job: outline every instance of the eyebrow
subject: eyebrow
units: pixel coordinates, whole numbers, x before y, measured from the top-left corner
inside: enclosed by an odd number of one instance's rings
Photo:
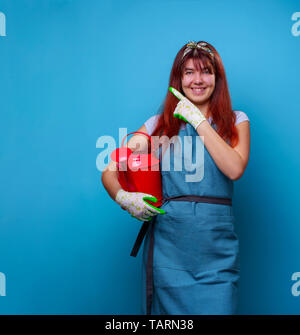
[[[185,68],[184,71],[191,70],[196,70],[193,68]],[[203,68],[205,69],[210,69],[207,67],[207,66]]]

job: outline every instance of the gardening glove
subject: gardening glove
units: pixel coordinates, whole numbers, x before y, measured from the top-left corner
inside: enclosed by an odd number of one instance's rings
[[[201,111],[189,100],[173,87],[169,87],[169,90],[180,100],[177,105],[174,111],[173,116],[180,119],[184,120],[186,122],[191,124],[195,129],[196,130],[199,125],[204,121],[206,120],[205,116],[201,113]]]
[[[122,189],[120,189],[117,194],[115,199],[118,204],[124,209],[128,211],[132,216],[141,221],[151,221],[152,217],[158,214],[165,214],[164,210],[157,208],[146,202],[147,199],[153,202],[157,202],[157,199],[153,196],[145,193],[137,192],[128,192]]]

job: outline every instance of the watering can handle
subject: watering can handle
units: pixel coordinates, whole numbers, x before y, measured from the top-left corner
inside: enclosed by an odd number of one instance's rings
[[[152,145],[151,136],[150,136],[147,134],[143,132],[135,131],[136,132],[132,132],[126,135],[123,139],[121,145],[121,147],[123,147],[124,141],[126,137],[130,135],[135,133],[139,133],[144,135],[148,137],[150,141],[150,145]]]

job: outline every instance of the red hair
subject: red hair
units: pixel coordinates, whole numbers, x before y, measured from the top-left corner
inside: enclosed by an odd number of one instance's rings
[[[210,115],[217,128],[217,132],[225,141],[229,141],[231,146],[234,147],[238,142],[238,134],[235,126],[236,116],[232,109],[232,106],[224,67],[221,59],[215,48],[210,44],[206,42],[208,48],[213,51],[214,57],[213,57],[207,52],[200,49],[196,48],[189,52],[183,57],[183,55],[186,45],[181,48],[177,54],[172,67],[168,87],[172,86],[185,95],[181,86],[181,81],[185,64],[188,59],[193,59],[194,64],[197,69],[201,68],[201,62],[204,67],[208,67],[210,73],[215,73],[215,88],[210,98],[207,114],[207,119]],[[179,100],[167,89],[163,112],[158,119],[158,122],[151,136],[158,136],[165,135],[170,138],[175,135],[178,135],[181,124],[185,122],[173,116],[173,113]]]

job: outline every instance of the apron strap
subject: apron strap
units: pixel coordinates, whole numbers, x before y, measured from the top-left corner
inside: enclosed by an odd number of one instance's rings
[[[147,315],[151,315],[152,302],[153,294],[153,262],[154,240],[154,227],[157,215],[149,221],[145,221],[142,226],[139,233],[134,246],[131,253],[131,256],[136,257],[140,247],[148,228],[151,222],[151,228],[147,259],[146,270],[146,311]],[[163,203],[170,200],[177,201],[185,201],[211,203],[218,204],[231,205],[232,201],[228,198],[220,198],[208,197],[193,195],[186,195],[182,196],[167,198],[163,199]]]
[[[192,195],[182,195],[184,196],[180,196],[165,198],[162,201],[163,204],[168,201],[184,201],[197,202],[208,203],[219,204],[228,205],[232,206],[232,199],[228,198],[221,198],[204,196]],[[136,257],[147,231],[151,222],[153,222],[153,219],[149,221],[144,221],[131,252],[130,256],[135,257]]]
[[[154,219],[152,224],[151,225],[151,234],[149,244],[147,260],[146,271],[146,301],[147,315],[151,315],[152,300],[153,294],[153,260],[154,240],[154,227],[155,219]]]
[[[153,220],[153,219],[150,221],[144,221],[142,226],[140,230],[134,245],[131,252],[130,256],[136,257],[137,254],[139,250],[145,236],[150,224]]]
[[[169,200],[176,201],[182,201],[199,202],[206,203],[219,204],[228,205],[232,206],[232,199],[230,198],[221,198],[204,196],[192,195],[186,195],[182,196],[179,196],[167,198],[163,199],[163,203],[166,201],[171,201]]]

